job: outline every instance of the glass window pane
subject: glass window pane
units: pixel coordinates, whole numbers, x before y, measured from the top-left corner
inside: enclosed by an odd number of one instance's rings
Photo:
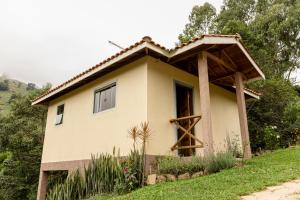
[[[99,91],[100,92],[95,92],[95,99],[94,108],[94,112],[97,112],[109,109],[115,107],[115,98],[116,88],[115,84],[104,89]],[[96,106],[96,102],[100,102],[97,104]]]
[[[94,113],[101,111],[99,110],[100,106],[100,92],[96,92],[95,94],[94,103]]]
[[[116,86],[113,86],[111,89],[111,108],[115,107],[115,103],[116,93]]]

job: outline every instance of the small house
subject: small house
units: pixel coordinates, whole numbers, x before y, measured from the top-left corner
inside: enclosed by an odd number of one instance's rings
[[[202,155],[225,150],[228,139],[238,142],[245,158],[251,157],[245,100],[249,98],[259,98],[258,94],[245,88],[243,84],[260,79],[264,79],[264,75],[243,44],[239,35],[203,35],[187,43],[181,44],[172,49],[168,49],[157,43],[147,36],[140,41],[70,79],[58,86],[51,89],[34,100],[33,105],[43,104],[48,106],[48,110],[39,180],[38,199],[45,199],[48,171],[82,169],[91,158],[91,154],[112,153],[114,147],[119,148],[122,156],[128,155],[132,147],[132,139],[127,135],[130,128],[143,122],[148,122],[152,133],[150,138],[146,145],[147,164],[157,156],[168,155],[181,156]]]

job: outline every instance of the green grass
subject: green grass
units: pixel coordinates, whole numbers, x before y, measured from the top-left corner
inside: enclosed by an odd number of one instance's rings
[[[230,200],[239,199],[240,196],[252,193],[263,189],[268,186],[275,185],[300,177],[300,147],[279,150],[248,160],[243,167],[237,167],[214,174],[183,181],[163,183],[152,186],[148,186],[125,195],[119,196],[96,196],[88,200],[122,200],[153,199],[157,200],[160,199],[179,200],[186,199],[209,200]]]

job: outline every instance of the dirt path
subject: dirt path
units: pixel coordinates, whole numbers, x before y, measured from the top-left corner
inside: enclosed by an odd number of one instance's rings
[[[281,185],[269,187],[266,189],[262,191],[251,194],[252,195],[244,196],[240,199],[243,200],[300,200],[300,179],[298,179],[288,182],[287,182]]]

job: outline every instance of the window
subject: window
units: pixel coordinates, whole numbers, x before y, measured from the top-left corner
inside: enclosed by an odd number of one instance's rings
[[[60,105],[57,107],[57,113],[55,123],[55,125],[59,125],[63,123],[63,119],[64,109],[64,104]]]
[[[94,94],[94,113],[100,112],[111,108],[115,107],[115,103],[116,87],[116,83],[114,83],[110,85],[103,88],[99,90],[96,90]]]

